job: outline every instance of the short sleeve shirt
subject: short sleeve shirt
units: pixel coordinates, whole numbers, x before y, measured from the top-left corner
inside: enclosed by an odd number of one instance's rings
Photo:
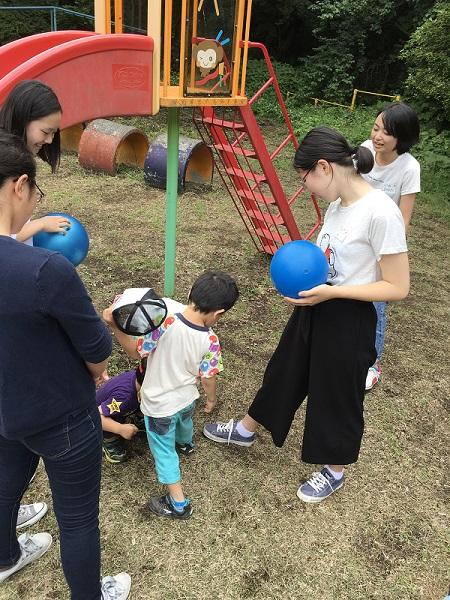
[[[349,206],[343,207],[340,199],[331,203],[326,213],[323,226],[316,242],[323,250],[329,262],[328,282],[334,285],[356,285],[372,283],[380,280],[381,274],[378,263],[383,255],[403,253],[407,251],[406,238],[404,223],[400,210],[384,192],[373,190]]]
[[[399,206],[401,196],[412,194],[420,193],[420,164],[409,152],[399,155],[391,164],[380,166],[375,163],[373,168],[368,174],[362,174],[362,176],[372,187],[383,191]],[[375,151],[371,140],[367,140],[361,145],[370,149],[375,161]]]
[[[169,313],[163,324],[155,331],[139,338],[137,342],[137,349],[142,358],[148,355],[146,372],[141,391],[141,410],[145,415],[157,417],[170,416],[192,403],[199,395],[196,383],[199,378],[210,378],[223,370],[221,349],[218,337],[212,329],[191,323],[179,312],[173,314]],[[175,307],[169,304],[169,311]],[[186,306],[180,305],[183,310]]]
[[[120,374],[104,383],[96,392],[96,399],[97,405],[101,410],[102,415],[116,419],[121,419],[135,412],[139,407],[138,397],[135,384],[136,380],[136,371],[132,370]]]

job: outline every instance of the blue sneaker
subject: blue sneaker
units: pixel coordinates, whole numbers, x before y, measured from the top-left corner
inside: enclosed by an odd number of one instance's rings
[[[300,486],[297,492],[297,496],[303,501],[309,503],[318,503],[325,499],[341,488],[344,482],[345,474],[340,480],[336,480],[327,468],[325,466],[321,472],[314,472],[311,478]]]
[[[237,421],[236,423],[232,418],[228,423],[210,423],[205,425],[203,431],[204,436],[211,440],[219,443],[234,444],[240,446],[250,447],[255,441],[256,435],[254,434],[248,437],[241,436],[236,430]]]

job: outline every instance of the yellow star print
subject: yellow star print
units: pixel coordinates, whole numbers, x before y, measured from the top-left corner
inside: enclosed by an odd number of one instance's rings
[[[115,413],[115,412],[120,413],[120,405],[124,402],[122,401],[118,401],[114,398],[113,397],[111,403],[107,405],[109,409],[110,414]]]

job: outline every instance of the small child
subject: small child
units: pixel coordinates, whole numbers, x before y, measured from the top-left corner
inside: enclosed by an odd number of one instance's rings
[[[123,441],[132,439],[137,432],[145,429],[128,422],[127,418],[132,415],[143,416],[140,412],[140,402],[139,393],[145,373],[146,361],[142,360],[136,370],[127,371],[108,380],[96,391],[96,400],[101,419],[103,432],[103,454],[106,460],[113,464],[122,463],[127,460],[127,453]]]
[[[136,338],[123,333],[117,326],[112,315],[114,305],[104,310],[103,317],[113,330],[116,338],[131,358],[147,358],[147,369],[141,389],[141,409],[144,415],[149,446],[154,458],[156,471],[159,482],[167,485],[168,494],[161,496],[151,496],[147,506],[156,516],[186,519],[192,515],[192,506],[182,489],[178,454],[184,447],[189,454],[193,449],[193,424],[192,417],[196,400],[199,396],[196,382],[199,377],[207,398],[205,412],[211,412],[216,404],[216,376],[223,368],[219,340],[211,328],[237,301],[239,293],[236,283],[232,277],[220,271],[206,271],[195,281],[190,291],[187,306],[165,298],[168,310],[167,318],[155,331]]]

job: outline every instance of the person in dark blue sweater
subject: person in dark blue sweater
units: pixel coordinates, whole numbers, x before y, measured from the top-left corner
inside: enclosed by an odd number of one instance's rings
[[[73,600],[126,599],[132,582],[126,572],[100,581],[100,547],[98,518],[102,447],[102,431],[95,399],[95,380],[102,379],[112,347],[110,334],[97,313],[74,267],[60,254],[22,244],[9,236],[21,230],[44,195],[36,183],[35,160],[23,141],[11,134],[0,131],[0,479],[0,583],[48,550],[53,539],[48,533],[22,534],[17,540],[15,528],[20,501],[41,456],[44,462],[51,488],[54,508],[60,531],[61,562]]]

